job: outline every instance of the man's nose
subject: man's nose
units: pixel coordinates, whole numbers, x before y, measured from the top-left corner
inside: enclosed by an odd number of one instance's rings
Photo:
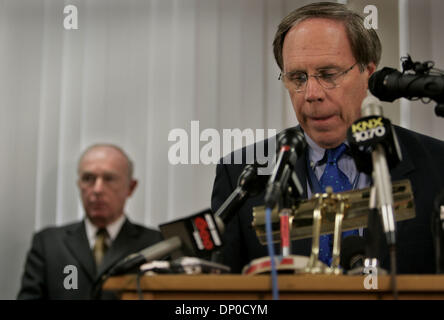
[[[95,193],[101,193],[103,191],[104,185],[103,179],[101,177],[97,177],[95,181],[93,187],[94,194]]]
[[[309,78],[308,76],[305,92],[305,97],[306,101],[310,102],[321,101],[324,99],[324,95],[325,95],[324,89],[320,84],[317,78],[310,76]]]

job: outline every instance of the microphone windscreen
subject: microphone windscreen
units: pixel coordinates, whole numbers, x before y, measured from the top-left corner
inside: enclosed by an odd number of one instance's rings
[[[391,92],[387,89],[386,82],[387,81],[386,76],[393,74],[394,77],[398,77],[401,73],[397,70],[389,67],[384,67],[383,69],[375,72],[370,76],[368,83],[368,87],[371,93],[382,101],[392,102],[399,97],[399,96]]]
[[[279,133],[278,136],[277,151],[279,151],[283,145],[288,145],[294,148],[295,148],[297,154],[301,154],[305,148],[307,143],[306,142],[304,134],[299,128],[293,127],[292,128],[288,128]]]

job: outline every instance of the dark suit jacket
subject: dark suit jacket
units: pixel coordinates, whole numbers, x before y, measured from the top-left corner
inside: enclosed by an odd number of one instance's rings
[[[393,181],[407,179],[411,180],[416,207],[416,218],[397,223],[397,273],[435,273],[435,260],[431,221],[432,215],[434,198],[444,186],[444,142],[400,127],[395,127],[404,160],[390,172]],[[252,219],[252,207],[263,205],[264,192],[248,199],[241,207],[233,219],[228,223],[224,236],[223,263],[231,267],[232,272],[239,273],[245,265],[254,259],[268,255],[266,247],[260,244],[251,225]],[[235,188],[237,180],[245,165],[219,164],[217,168],[212,197],[212,210],[216,211]],[[305,239],[292,242],[292,254],[309,256],[311,251],[311,239]],[[296,167],[297,174],[304,188],[303,198],[307,198],[306,167],[306,159],[305,155],[298,159]],[[380,260],[382,268],[389,270],[390,264],[388,252],[383,234],[379,234]],[[245,148],[242,151],[245,156]]]
[[[17,299],[90,299],[93,284],[115,263],[130,254],[152,245],[161,240],[160,232],[131,223],[127,218],[119,233],[108,250],[97,273],[92,251],[90,248],[86,233],[84,221],[60,227],[50,227],[35,234],[32,241],[32,246],[27,256],[21,287]],[[68,264],[76,267],[78,279],[78,289],[65,289],[64,280],[69,274],[63,271]]]

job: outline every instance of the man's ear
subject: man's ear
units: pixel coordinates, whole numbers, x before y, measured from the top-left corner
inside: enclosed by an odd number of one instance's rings
[[[128,197],[132,195],[138,184],[138,180],[134,179],[130,181],[129,188]]]
[[[366,69],[368,73],[368,77],[369,77],[376,71],[376,67],[375,63],[371,62],[366,66]]]

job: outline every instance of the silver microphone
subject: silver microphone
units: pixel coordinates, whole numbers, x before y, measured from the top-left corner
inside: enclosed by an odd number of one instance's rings
[[[375,145],[371,155],[373,166],[373,173],[372,173],[374,184],[376,191],[376,198],[382,219],[384,232],[386,235],[388,245],[394,245],[396,241],[395,234],[395,222],[393,204],[392,186],[388,164],[384,147],[379,143]],[[383,116],[382,106],[380,100],[370,94],[363,100],[361,109],[363,117],[372,116]],[[387,128],[381,125],[380,130],[387,130]]]

